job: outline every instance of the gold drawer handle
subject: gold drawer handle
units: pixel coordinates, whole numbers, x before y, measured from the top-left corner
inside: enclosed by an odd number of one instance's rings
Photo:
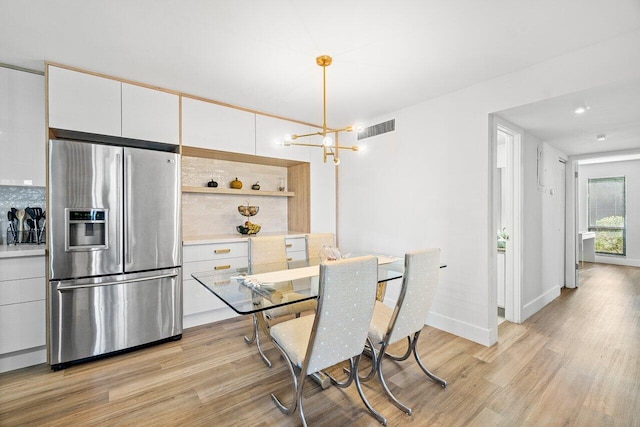
[[[218,249],[214,250],[214,253],[216,254],[220,254],[229,253],[230,251],[230,249]]]
[[[215,266],[214,269],[217,270],[229,269],[232,267],[229,265],[223,265],[221,266]]]
[[[289,257],[288,256],[287,261],[292,261],[292,259],[293,258]]]
[[[292,247],[292,244],[291,243],[287,243],[286,246],[286,248],[288,248]]]

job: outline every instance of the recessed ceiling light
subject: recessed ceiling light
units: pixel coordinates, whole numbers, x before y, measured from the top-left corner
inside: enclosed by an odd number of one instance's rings
[[[582,114],[586,112],[586,111],[590,109],[590,107],[586,106],[582,106],[575,108],[574,113],[577,114]]]
[[[599,134],[599,136],[598,134],[596,138],[597,140],[598,141],[605,141],[606,139],[606,135],[604,134]]]

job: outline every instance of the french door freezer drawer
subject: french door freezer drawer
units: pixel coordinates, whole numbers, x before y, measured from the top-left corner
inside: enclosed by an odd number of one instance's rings
[[[176,336],[182,334],[182,277],[180,268],[175,268],[143,273],[137,273],[78,280],[60,281],[50,281],[50,288],[50,356],[49,363],[53,366],[110,353]]]

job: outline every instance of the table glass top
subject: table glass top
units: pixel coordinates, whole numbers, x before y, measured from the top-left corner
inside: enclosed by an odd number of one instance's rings
[[[240,314],[249,314],[276,307],[316,298],[318,293],[319,269],[317,265],[308,267],[304,261],[297,263],[289,263],[289,269],[283,271],[281,266],[272,266],[265,264],[254,267],[260,273],[249,275],[247,268],[207,271],[193,273],[192,277],[236,312]],[[403,260],[389,257],[382,260],[386,263],[378,265],[378,283],[401,278],[404,270]],[[295,300],[290,298],[295,294]],[[264,300],[270,302],[265,305]]]

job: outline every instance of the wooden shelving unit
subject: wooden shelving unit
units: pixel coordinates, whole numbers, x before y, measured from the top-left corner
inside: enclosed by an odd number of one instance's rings
[[[225,188],[182,186],[182,193],[196,193],[215,194],[251,196],[285,197],[294,197],[296,193],[292,192],[269,191],[257,190],[231,189]]]

